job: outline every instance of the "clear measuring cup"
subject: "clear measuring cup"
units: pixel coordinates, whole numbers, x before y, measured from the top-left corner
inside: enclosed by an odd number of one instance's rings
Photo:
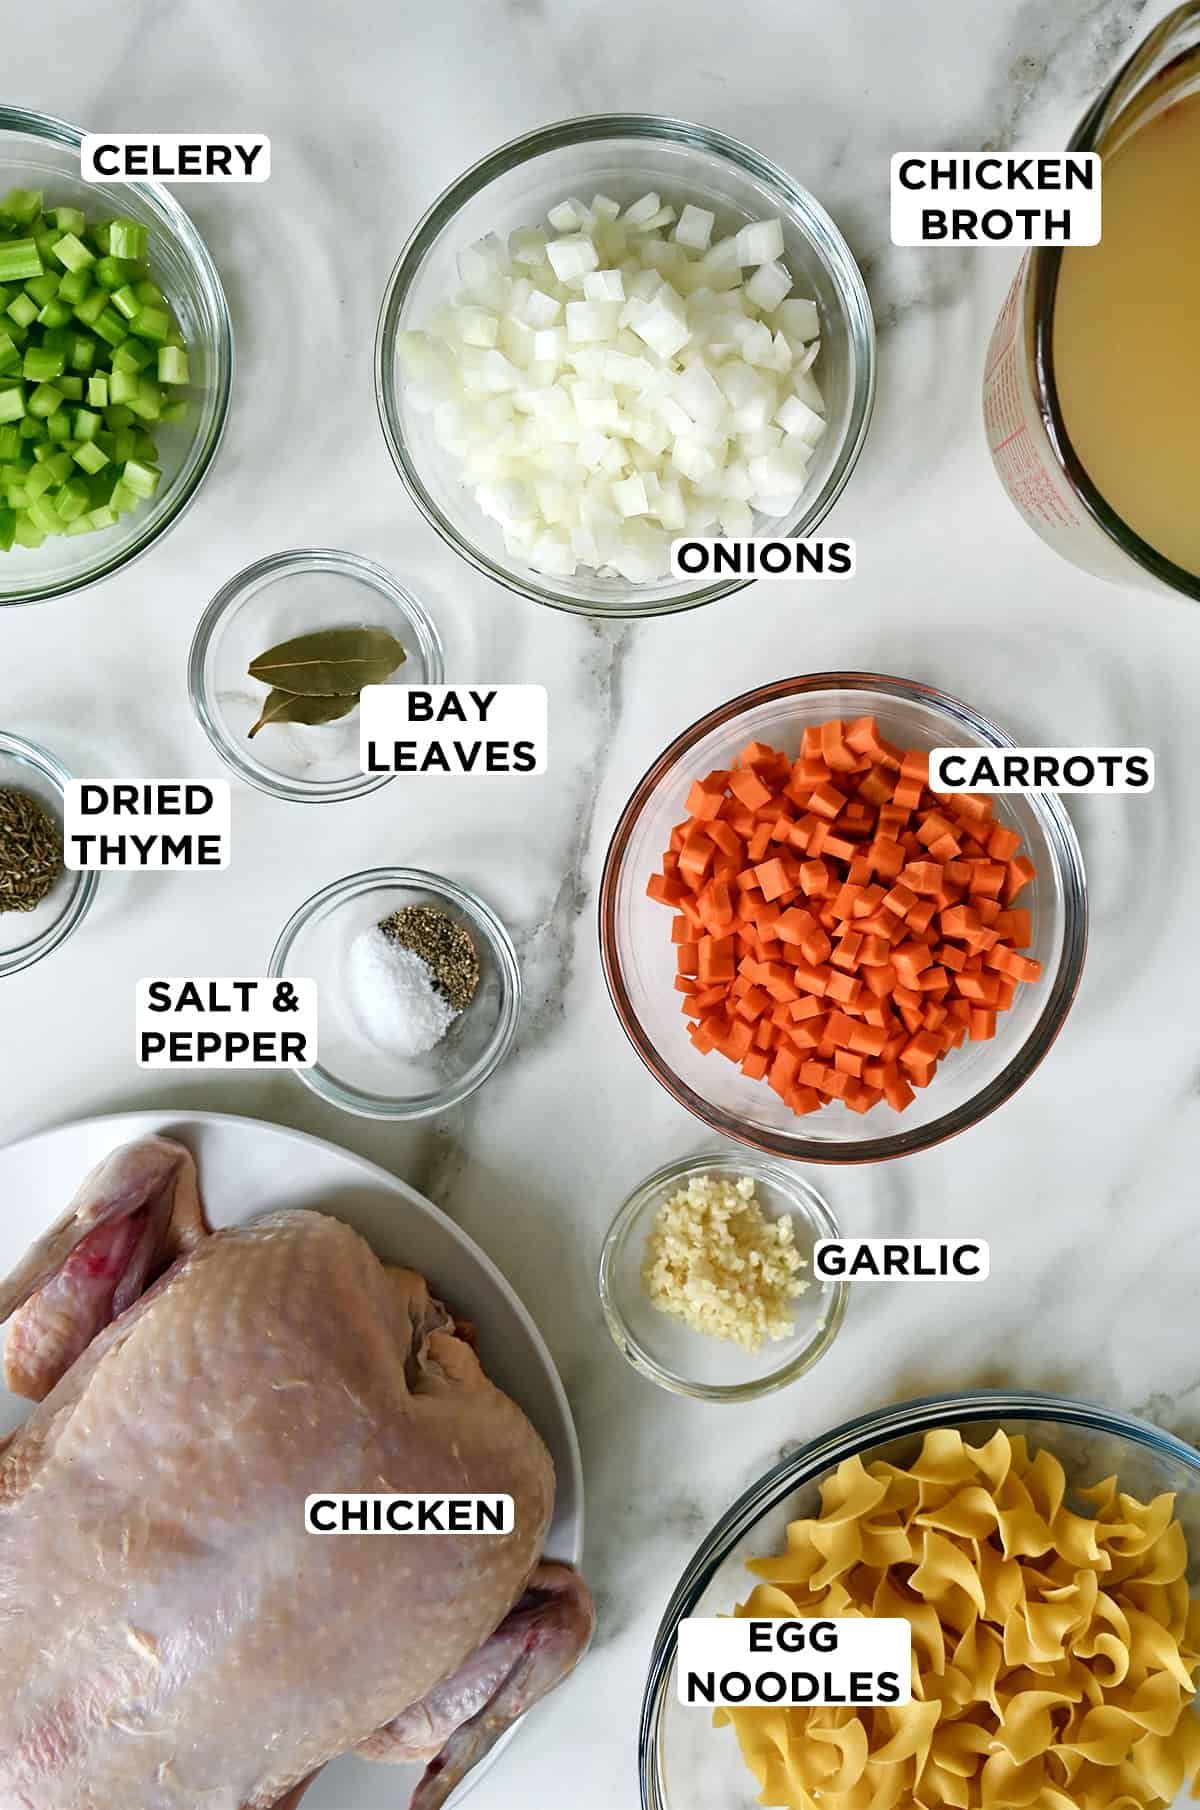
[[[1139,537],[1096,489],[1074,451],[1064,424],[1054,374],[1053,327],[1061,249],[1046,247],[1026,251],[988,346],[983,385],[984,422],[994,465],[1016,507],[1040,537],[1079,567],[1119,583],[1135,583],[1200,599],[1200,577],[1176,565]],[[1200,0],[1191,0],[1165,18],[1134,52],[1083,119],[1068,148],[1074,152],[1110,153],[1163,109],[1200,86]]]

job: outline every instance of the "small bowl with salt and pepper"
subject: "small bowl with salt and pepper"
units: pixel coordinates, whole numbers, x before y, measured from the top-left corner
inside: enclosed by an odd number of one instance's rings
[[[66,870],[62,858],[63,798],[70,775],[51,752],[15,734],[0,730],[0,978],[30,967],[67,941],[89,909],[97,887],[97,873]]]
[[[432,1116],[466,1099],[492,1074],[510,1048],[518,1023],[522,988],[517,956],[507,930],[486,902],[462,884],[416,868],[390,867],[355,873],[324,888],[298,908],[280,934],[268,968],[272,978],[316,980],[320,1004],[318,1062],[296,1073],[319,1095],[347,1111],[378,1119],[411,1120]]]

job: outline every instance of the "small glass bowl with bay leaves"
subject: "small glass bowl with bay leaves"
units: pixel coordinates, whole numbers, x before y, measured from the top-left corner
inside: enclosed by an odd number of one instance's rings
[[[329,802],[359,796],[388,782],[392,774],[364,774],[359,761],[359,692],[371,683],[442,684],[443,649],[438,632],[421,604],[384,568],[345,550],[307,549],[277,553],[242,570],[217,593],[198,624],[189,659],[189,691],[198,719],[220,757],[240,778],[277,797],[304,802]]]

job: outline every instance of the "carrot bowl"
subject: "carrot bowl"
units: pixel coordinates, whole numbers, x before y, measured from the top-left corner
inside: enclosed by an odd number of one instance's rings
[[[752,742],[798,761],[821,724],[873,719],[890,760],[897,750],[914,751],[909,767],[935,747],[1006,747],[1013,740],[967,704],[913,681],[862,673],[828,673],[783,680],[740,696],[694,723],[667,748],[634,790],[612,837],[601,884],[599,922],[602,959],[613,1005],[635,1049],[663,1087],[709,1127],[773,1156],[830,1163],[882,1160],[928,1148],[973,1124],[1007,1100],[1035,1069],[1060,1029],[1078,986],[1086,946],[1087,910],[1082,856],[1069,817],[1053,793],[996,796],[986,830],[1018,866],[1031,861],[1036,876],[1021,888],[1022,872],[1005,877],[1005,892],[1020,888],[1017,910],[1004,898],[1000,930],[1019,918],[1012,952],[996,948],[995,911],[984,904],[984,928],[977,944],[964,930],[967,970],[980,968],[985,998],[968,1012],[966,977],[937,969],[939,992],[921,996],[921,1011],[946,1001],[945,1048],[941,1057],[925,1061],[919,1048],[899,1058],[866,1055],[881,1066],[866,1072],[853,1052],[873,1040],[869,1029],[834,1060],[790,1032],[791,1017],[843,1027],[872,1004],[865,989],[860,1006],[840,1004],[857,992],[836,963],[863,938],[847,940],[839,925],[828,998],[810,998],[798,971],[777,970],[781,983],[761,1021],[767,1041],[749,1051],[736,999],[756,931],[739,916],[726,941],[737,946],[732,1036],[719,1034],[712,1048],[698,1007],[734,970],[721,968],[716,988],[678,978],[690,972],[668,909],[675,892],[660,879],[676,826],[686,823],[695,803],[694,782],[739,769],[739,757]],[[749,840],[750,858],[781,869],[782,904],[798,923],[825,905],[800,893],[800,855],[774,837],[765,852]],[[916,1016],[911,942],[898,950],[900,1012],[911,1033],[936,1045]],[[980,862],[969,861],[971,889],[951,920],[975,923]],[[878,868],[865,892],[876,913],[894,876]],[[847,1094],[815,1093],[805,1080],[834,1070]],[[927,806],[920,833],[929,842],[950,829]],[[1011,960],[1011,975],[994,1010],[996,987]],[[772,1012],[782,1030],[772,1045],[767,1020]],[[751,979],[771,983],[754,956]],[[842,1078],[868,1072],[876,1087]],[[963,951],[955,945],[947,958],[960,966]],[[730,893],[736,899],[739,875],[729,872]],[[1003,860],[988,870],[999,887]],[[950,801],[948,811],[967,811],[967,801]],[[783,1050],[784,1085],[773,1059]],[[968,850],[975,842],[956,819]]]

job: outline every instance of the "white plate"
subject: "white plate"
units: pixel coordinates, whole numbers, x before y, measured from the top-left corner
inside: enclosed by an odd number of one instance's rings
[[[582,1557],[583,1497],[579,1447],[568,1403],[551,1356],[526,1309],[494,1264],[453,1222],[414,1189],[373,1164],[312,1136],[262,1122],[217,1114],[127,1113],[69,1123],[0,1150],[0,1276],[8,1273],[36,1236],[60,1213],[89,1169],[121,1143],[155,1132],[180,1139],[196,1156],[208,1220],[215,1227],[243,1222],[282,1205],[329,1211],[361,1231],[384,1262],[404,1263],[427,1277],[435,1293],[478,1326],[480,1353],[490,1378],[522,1407],[550,1450],[557,1472],[556,1510],[547,1545],[547,1555],[577,1565]],[[401,1810],[420,1773],[414,1768],[375,1765],[347,1755],[328,1766],[305,1797],[302,1810]],[[29,1405],[0,1387],[0,1436],[24,1420]],[[452,1797],[458,1805],[507,1743],[507,1736]]]

